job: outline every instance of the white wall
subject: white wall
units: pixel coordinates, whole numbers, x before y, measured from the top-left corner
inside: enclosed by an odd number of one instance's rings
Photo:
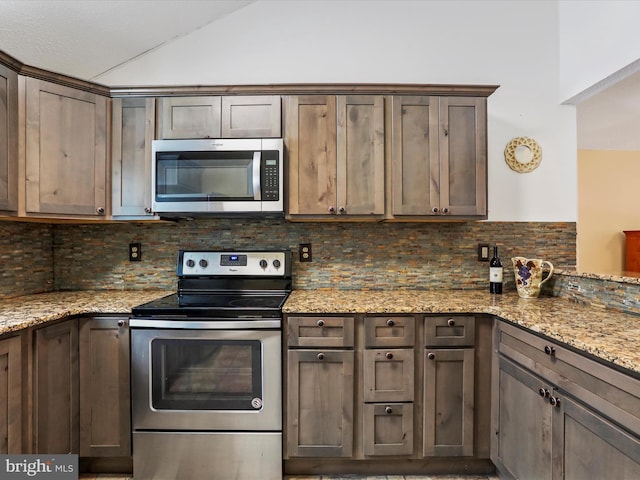
[[[559,105],[559,8],[556,0],[486,1],[433,0],[429,1],[315,1],[260,0],[187,36],[180,38],[95,79],[109,86],[365,82],[369,83],[480,84],[501,85],[488,101],[489,123],[489,221],[575,221],[577,209],[575,107]],[[542,146],[543,158],[540,167],[531,174],[519,174],[511,171],[504,161],[504,147],[516,136],[532,136]]]

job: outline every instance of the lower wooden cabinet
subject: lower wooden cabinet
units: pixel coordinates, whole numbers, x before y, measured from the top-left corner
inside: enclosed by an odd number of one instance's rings
[[[74,319],[37,329],[33,333],[34,348],[33,357],[33,453],[44,454],[79,454],[79,374],[78,351],[78,320]]]
[[[414,415],[414,403],[388,403],[386,404],[365,404],[363,414],[363,443],[365,456],[407,456],[413,454],[414,442]]]
[[[94,457],[113,456],[131,456],[131,422],[129,384],[130,375],[129,334],[127,318],[101,317],[92,317],[79,319],[79,365],[80,383],[79,405],[80,423],[80,456]]]
[[[22,336],[14,336],[0,340],[0,454],[17,454],[22,452],[23,404],[23,383]]]
[[[84,457],[125,457],[131,455],[131,439],[129,376],[129,335],[127,317],[84,317],[69,320],[33,330],[33,354],[32,358],[33,380],[31,393],[33,404],[32,427],[32,453],[43,454],[61,454],[74,453]],[[3,358],[0,349],[0,363]]]

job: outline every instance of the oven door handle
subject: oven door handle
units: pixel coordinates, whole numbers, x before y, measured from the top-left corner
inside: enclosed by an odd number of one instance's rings
[[[259,201],[261,200],[261,151],[255,151],[253,155],[253,166],[252,164],[253,172],[253,182],[254,200]]]
[[[230,320],[206,319],[208,320],[189,319],[181,320],[142,318],[138,318],[132,317],[129,321],[130,328],[158,328],[181,329],[204,330],[217,330],[280,329],[281,327],[281,319],[271,319],[265,320],[261,319],[249,320],[236,319]]]

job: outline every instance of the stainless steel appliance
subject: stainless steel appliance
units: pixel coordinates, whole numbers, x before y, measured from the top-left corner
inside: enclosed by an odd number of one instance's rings
[[[291,253],[287,251],[180,251],[178,255],[178,293],[134,308],[130,324],[134,479],[139,480],[282,480],[282,381],[281,376],[282,306],[291,290]]]
[[[152,144],[152,209],[158,216],[191,216],[209,214],[274,214],[283,212],[283,139],[205,139],[183,140],[154,140]]]

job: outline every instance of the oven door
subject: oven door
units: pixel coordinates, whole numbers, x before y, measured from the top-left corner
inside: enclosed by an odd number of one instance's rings
[[[237,430],[280,431],[282,426],[281,361],[281,330],[189,330],[146,328],[131,328],[132,373],[132,417],[134,430]]]

